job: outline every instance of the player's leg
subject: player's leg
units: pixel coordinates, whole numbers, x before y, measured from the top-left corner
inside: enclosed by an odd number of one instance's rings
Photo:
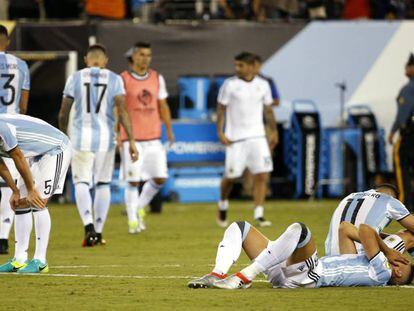
[[[0,254],[8,254],[8,248],[9,250],[8,241],[9,235],[13,222],[14,216],[14,212],[11,208],[9,202],[12,194],[12,190],[7,187],[1,187],[0,192],[1,190],[0,213]]]
[[[258,139],[249,140],[246,145],[247,161],[247,165],[253,176],[253,190],[254,212],[254,219],[260,227],[270,226],[271,222],[264,219],[264,204],[266,196],[267,188],[268,175],[273,169],[271,154],[268,144],[265,138],[260,138]]]
[[[238,222],[233,222],[225,231],[223,237],[218,246],[216,256],[215,265],[212,272],[198,279],[189,282],[188,286],[192,288],[205,288],[210,287],[217,281],[226,277],[228,272],[231,267],[238,259],[243,248],[251,259],[253,255],[261,253],[259,252],[266,247],[268,241],[266,237],[265,237],[248,223],[244,221],[240,221]]]
[[[96,235],[93,222],[92,199],[90,192],[90,187],[93,181],[92,179],[93,173],[95,154],[91,152],[73,150],[72,161],[71,160],[72,175],[75,191],[75,200],[81,219],[85,229],[85,237],[83,241],[83,246],[93,246],[96,239]]]
[[[146,229],[144,217],[145,215],[144,207],[148,205],[165,183],[168,177],[167,159],[166,152],[160,141],[154,141],[152,142],[148,142],[145,148],[143,163],[141,171],[141,177],[147,180],[144,184],[141,192],[139,196],[138,207],[139,223],[141,231]]]
[[[36,188],[43,200],[47,200],[53,195],[62,193],[67,172],[70,163],[71,153],[70,145],[67,149],[60,153],[52,156],[48,155],[43,156],[39,161],[34,164],[32,170],[35,181]],[[35,226],[36,242],[33,260],[30,261],[27,266],[17,271],[20,273],[41,273],[48,272],[47,255],[47,251],[51,228],[51,220],[49,211],[47,207],[41,209],[33,207],[32,208]]]
[[[215,287],[227,289],[247,288],[251,282],[258,274],[262,273],[286,261],[288,266],[297,263],[302,262],[311,257],[315,253],[316,248],[309,229],[303,223],[295,223],[290,225],[280,237],[274,241],[270,241],[267,245],[254,260],[253,263],[239,272],[221,281],[214,284]]]
[[[98,237],[97,244],[106,244],[102,238],[102,234],[109,210],[111,201],[111,197],[110,186],[112,180],[113,170],[115,158],[115,149],[109,151],[101,152],[96,153],[94,170],[94,174],[96,182],[94,202],[93,201],[94,217],[94,226]]]
[[[225,164],[225,170],[224,175],[221,181],[220,190],[220,199],[218,203],[218,209],[216,221],[220,227],[227,227],[228,224],[227,219],[227,213],[229,206],[229,197],[231,193],[233,186],[234,179],[241,177],[246,166],[246,158],[243,149],[244,142],[238,142],[226,147]]]

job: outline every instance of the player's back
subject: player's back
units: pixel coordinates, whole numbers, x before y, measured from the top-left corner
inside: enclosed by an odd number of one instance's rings
[[[122,80],[120,76],[107,69],[95,67],[90,67],[78,71],[68,78],[64,92],[64,96],[74,99],[74,104],[72,109],[73,115],[73,121],[70,133],[71,138],[74,148],[78,150],[89,151],[106,151],[115,147],[115,134],[114,130],[115,122],[115,116],[114,109],[116,96],[125,94]]]
[[[339,255],[339,226],[341,222],[346,221],[351,223],[358,227],[361,224],[368,224],[379,232],[383,230],[393,219],[399,220],[410,214],[403,204],[394,198],[386,194],[377,192],[374,190],[352,193],[342,200],[334,212],[333,216],[332,216],[328,235],[325,242],[325,255]]]
[[[30,77],[27,65],[24,61],[10,54],[0,52],[0,113],[19,113],[19,106],[22,90],[30,90]]]
[[[59,130],[46,122],[37,118],[24,115],[14,114],[0,114],[0,133],[2,140],[1,144],[11,147],[18,145],[25,157],[33,157],[45,154],[53,155],[61,152],[70,143],[68,137]],[[8,157],[8,154],[0,152],[2,156]]]
[[[354,254],[334,256],[327,256],[320,258],[317,272],[319,279],[317,283],[317,287],[326,287],[331,286],[335,287],[370,286],[385,286],[391,277],[391,268],[384,254],[380,252],[375,257],[370,260],[364,255]]]

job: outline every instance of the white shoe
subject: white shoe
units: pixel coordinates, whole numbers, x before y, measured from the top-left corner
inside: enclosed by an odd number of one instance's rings
[[[139,209],[137,215],[138,213],[138,226],[141,232],[142,231],[146,230],[145,218],[146,214],[144,209]]]
[[[213,287],[215,283],[221,280],[223,280],[223,277],[215,273],[212,273],[205,275],[202,277],[191,281],[186,285],[190,288],[195,288],[193,289],[202,288],[209,288]]]
[[[255,220],[256,224],[260,227],[270,227],[272,224],[272,222],[264,219],[265,218],[261,217],[256,219]]]
[[[218,226],[222,228],[226,228],[228,227],[228,223],[227,220],[222,220],[218,218],[216,218],[216,222]]]
[[[245,276],[239,272],[237,273],[232,275],[222,280],[218,281],[213,284],[213,287],[223,289],[246,289],[252,286],[252,282],[248,280]]]
[[[132,222],[128,222],[128,230],[129,234],[136,234],[140,233],[141,229],[140,231],[139,223],[138,221],[134,221]]]

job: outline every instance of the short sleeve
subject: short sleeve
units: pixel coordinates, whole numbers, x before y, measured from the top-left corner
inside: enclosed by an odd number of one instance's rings
[[[269,106],[273,103],[273,100],[271,91],[270,86],[268,82],[266,82],[265,91],[263,101],[264,105]]]
[[[218,95],[217,102],[223,105],[227,106],[230,102],[230,91],[231,85],[229,80],[227,78],[223,84],[220,89]]]
[[[66,97],[74,99],[75,98],[74,85],[74,75],[72,75],[67,79],[63,93],[63,96]]]
[[[115,82],[113,87],[114,97],[120,95],[124,95],[126,94],[123,80],[121,76],[117,75],[116,74]]]
[[[379,252],[377,255],[370,259],[369,266],[369,274],[370,278],[382,284],[382,285],[386,285],[389,280],[391,277],[392,273],[390,265],[387,259],[383,253]]]
[[[23,81],[22,85],[22,89],[25,90],[29,91],[30,89],[30,74],[29,69],[26,62],[22,61],[21,65],[22,67]]]
[[[158,98],[160,100],[164,100],[168,98],[168,92],[166,87],[166,83],[164,78],[160,73],[158,76],[159,83],[159,87]]]
[[[1,139],[3,143],[3,147],[4,151],[8,152],[16,147],[18,143],[16,135],[16,131],[15,127],[7,123],[0,123],[0,139]]]
[[[387,203],[387,214],[388,212],[390,218],[399,221],[411,214],[410,213],[403,203],[393,198]]]

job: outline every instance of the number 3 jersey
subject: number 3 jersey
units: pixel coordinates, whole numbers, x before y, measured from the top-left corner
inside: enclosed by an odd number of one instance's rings
[[[377,232],[381,232],[393,220],[399,221],[406,217],[410,214],[406,207],[398,200],[386,194],[377,192],[374,190],[369,190],[369,191],[353,193],[344,198],[334,212],[331,221],[328,235],[325,242],[325,254],[328,256],[339,254],[339,239],[338,234],[339,226],[342,221],[346,221],[351,223],[358,227],[361,224],[367,224],[374,228]],[[358,243],[356,247],[360,250],[361,248]]]
[[[22,90],[30,91],[30,76],[28,67],[26,62],[10,54],[0,52],[0,113],[19,113],[19,105]]]
[[[125,91],[122,78],[118,75],[109,70],[96,67],[89,67],[76,72],[69,77],[66,83],[63,96],[75,100],[71,112],[71,121],[69,134],[74,150],[95,152],[112,150],[115,146],[115,114],[114,109],[116,96],[125,95]]]

